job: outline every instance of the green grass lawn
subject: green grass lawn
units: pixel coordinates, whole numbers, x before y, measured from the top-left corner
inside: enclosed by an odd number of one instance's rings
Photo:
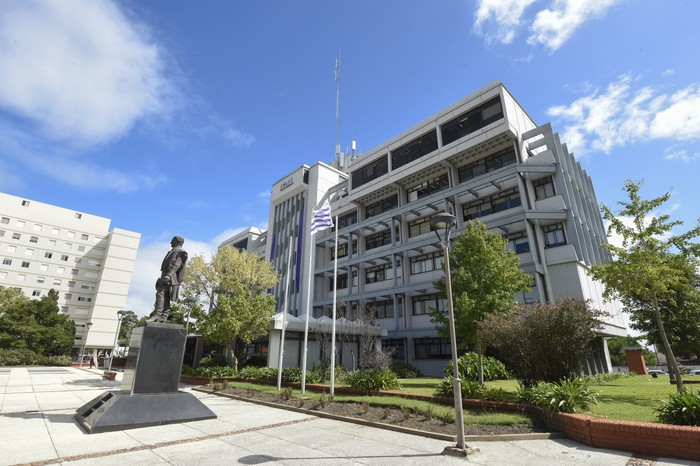
[[[661,406],[661,400],[668,400],[670,395],[676,393],[676,386],[670,384],[668,376],[661,376],[657,378],[639,375],[635,376],[625,377],[600,385],[591,385],[590,388],[598,392],[598,405],[584,413],[592,416],[620,420],[647,422],[658,422],[653,409]],[[440,379],[436,378],[422,378],[418,379],[401,379],[405,391],[415,393],[432,394]],[[518,385],[516,380],[508,380],[490,381],[486,383],[489,387],[500,388],[512,392],[517,391]],[[700,377],[687,376],[689,380],[698,380]],[[695,385],[687,385],[688,388],[700,388]]]
[[[676,386],[670,384],[668,376],[652,377],[640,375],[620,378],[603,384],[589,386],[598,393],[598,405],[583,413],[597,417],[620,420],[647,422],[658,422],[653,409],[661,406],[661,400],[668,400],[670,395],[676,393]],[[403,407],[421,412],[432,410],[436,418],[453,412],[453,407],[421,401],[388,396],[358,396],[336,395],[335,400],[339,402],[365,402],[379,406]],[[465,422],[475,424],[522,424],[530,422],[528,418],[519,414],[503,413],[479,412],[465,410]],[[402,391],[412,393],[433,395],[441,378],[416,378],[414,379],[401,379]],[[276,386],[271,386],[240,382],[232,382],[230,386],[277,394]],[[502,389],[515,393],[518,388],[517,380],[487,381],[488,386]],[[323,394],[307,390],[303,397],[317,401]],[[294,392],[293,396],[300,397],[302,393]],[[694,385],[688,385],[688,388],[699,389]],[[700,377],[692,377],[688,380],[700,379]]]

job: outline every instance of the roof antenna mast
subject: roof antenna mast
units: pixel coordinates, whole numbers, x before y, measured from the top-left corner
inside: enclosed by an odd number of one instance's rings
[[[336,158],[340,158],[341,153],[339,139],[339,95],[340,73],[340,48],[337,59],[336,57],[335,73],[336,95],[336,109],[335,120],[336,118],[335,126],[336,146],[335,148]]]

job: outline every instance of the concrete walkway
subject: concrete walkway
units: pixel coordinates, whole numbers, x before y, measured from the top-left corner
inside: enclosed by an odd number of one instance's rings
[[[624,452],[594,449],[567,439],[474,442],[468,444],[481,450],[467,459],[441,455],[447,442],[272,408],[197,392],[192,392],[217,414],[218,419],[89,435],[84,432],[74,418],[75,409],[105,391],[119,389],[121,374],[113,381],[103,380],[102,370],[82,368],[10,368],[0,367],[0,465],[28,464],[103,465],[127,464],[152,466],[164,464],[207,466],[221,464],[345,465],[425,465],[429,464],[520,465],[544,466],[551,465],[621,466],[628,465],[689,465],[698,463],[668,459],[640,462]]]

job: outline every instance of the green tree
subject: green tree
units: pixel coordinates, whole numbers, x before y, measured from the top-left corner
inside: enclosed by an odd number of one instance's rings
[[[225,345],[233,360],[233,368],[238,368],[238,355],[236,349],[240,343],[247,344],[267,333],[276,305],[275,298],[266,291],[279,282],[279,275],[271,262],[263,260],[256,255],[233,247],[225,247],[218,249],[208,263],[202,256],[196,256],[187,264],[184,287],[185,295],[194,297],[198,302],[208,306],[208,311],[202,319],[200,327],[204,336],[211,341]]]
[[[623,208],[618,212],[614,212],[606,206],[602,206],[603,218],[609,222],[608,235],[614,233],[622,237],[622,246],[603,244],[612,253],[612,259],[591,267],[591,275],[605,285],[605,297],[618,298],[624,303],[634,300],[639,306],[630,310],[633,316],[641,310],[652,316],[660,339],[679,393],[684,391],[681,375],[665,328],[663,302],[675,302],[678,289],[693,295],[693,284],[689,279],[685,265],[695,269],[699,266],[698,260],[699,244],[690,242],[700,234],[700,225],[683,234],[673,235],[672,231],[674,227],[682,225],[682,221],[671,221],[669,214],[655,215],[655,211],[670,199],[670,193],[648,200],[641,199],[639,192],[642,182],[627,180],[624,187],[630,201],[617,203]],[[631,218],[631,226],[625,223],[625,218]],[[682,309],[685,303],[676,303]]]
[[[135,312],[131,310],[126,310],[122,317],[118,340],[120,342],[128,344],[129,340],[129,337],[127,337],[127,333],[137,326],[139,322],[139,318]]]
[[[583,301],[568,298],[553,304],[533,304],[520,306],[505,314],[493,314],[486,317],[479,325],[479,332],[486,343],[497,350],[497,356],[524,387],[531,387],[542,381],[549,382],[558,382],[563,379],[575,377],[581,374],[584,361],[593,352],[590,344],[602,327],[601,320],[605,314],[591,308]]]
[[[49,291],[48,295],[38,300],[29,299],[19,295],[13,290],[9,292],[0,286],[0,348],[28,349],[38,354],[48,356],[69,354],[73,344],[75,333],[74,323],[65,315],[59,313],[58,301],[58,293],[53,289]]]
[[[607,340],[608,351],[609,351],[611,362],[613,366],[627,366],[627,360],[624,348],[629,347],[641,347],[643,356],[646,364],[649,365],[657,365],[657,360],[655,354],[651,351],[645,348],[639,341],[639,339],[631,336],[627,336],[625,337],[615,337]]]
[[[506,250],[507,242],[499,234],[489,231],[484,223],[478,220],[474,222],[468,222],[464,231],[458,234],[450,252],[450,262],[456,335],[462,338],[463,345],[474,342],[479,358],[479,382],[483,383],[483,351],[477,333],[477,323],[490,314],[501,314],[507,312],[517,305],[515,294],[522,291],[528,291],[533,278],[521,270],[518,257],[514,252]],[[432,309],[429,314],[441,337],[449,337],[449,316],[444,310]],[[446,298],[446,284],[444,278],[434,283],[442,296]]]

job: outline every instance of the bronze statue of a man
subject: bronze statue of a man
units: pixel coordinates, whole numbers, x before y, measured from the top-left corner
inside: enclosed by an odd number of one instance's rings
[[[183,278],[185,266],[188,258],[187,252],[182,249],[185,240],[179,236],[174,236],[171,241],[172,248],[166,255],[161,266],[161,275],[156,282],[156,299],[154,309],[150,315],[148,321],[151,322],[167,322],[169,314],[171,302],[177,302],[178,298],[180,284]]]

